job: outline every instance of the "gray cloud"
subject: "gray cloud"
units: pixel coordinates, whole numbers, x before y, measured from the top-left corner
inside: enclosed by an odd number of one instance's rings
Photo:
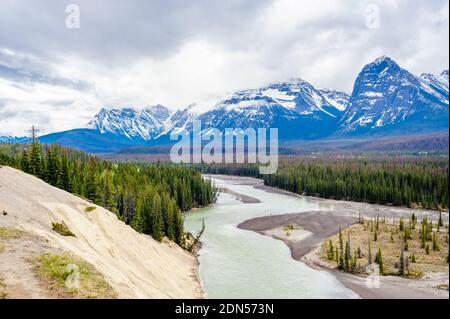
[[[226,38],[235,37],[238,32],[246,29],[260,10],[268,4],[269,0],[255,0],[207,1],[199,0],[187,1],[179,0],[149,1],[145,0],[123,1],[111,1],[107,0],[93,1],[86,0],[65,2],[61,1],[45,0],[41,1],[12,1],[2,4],[0,43],[10,45],[19,50],[52,56],[56,53],[70,53],[75,51],[87,58],[98,58],[109,61],[115,58],[121,59],[124,54],[138,57],[142,55],[163,56],[170,53],[189,39],[199,37],[222,40]],[[65,8],[70,3],[76,4],[80,7],[81,28],[77,30],[66,29],[65,24],[66,15]],[[22,33],[18,37],[10,36],[18,32]]]
[[[103,105],[143,105],[160,103],[176,109],[197,101],[204,109],[212,106],[222,94],[239,89],[249,88],[293,77],[300,77],[320,87],[328,87],[351,91],[354,79],[364,65],[381,55],[389,55],[406,68],[417,74],[424,72],[438,73],[448,66],[449,51],[448,4],[446,0],[421,1],[417,0],[251,0],[212,1],[200,0],[138,0],[130,1],[112,0],[88,1],[16,0],[3,3],[0,13],[0,93],[5,102],[2,112],[19,112],[15,118],[8,121],[2,116],[0,124],[9,126],[11,131],[21,132],[33,121],[46,121],[49,132],[81,125]],[[65,28],[65,6],[71,2],[80,6],[80,29]],[[380,28],[368,28],[366,22],[368,5],[374,5],[380,10]],[[32,114],[41,112],[47,114],[45,119]]]

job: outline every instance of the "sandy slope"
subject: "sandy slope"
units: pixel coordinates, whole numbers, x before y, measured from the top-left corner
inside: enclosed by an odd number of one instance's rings
[[[195,258],[173,243],[158,243],[149,236],[140,234],[117,219],[116,215],[100,207],[90,212],[85,212],[85,208],[94,205],[84,200],[49,185],[37,178],[8,167],[0,167],[0,213],[4,210],[9,214],[0,216],[0,227],[16,227],[37,235],[47,240],[49,245],[55,248],[73,253],[93,265],[100,272],[116,291],[119,298],[201,298],[201,289],[196,276],[196,263]],[[51,225],[53,221],[64,221],[70,230],[75,233],[76,237],[63,237],[52,230]]]

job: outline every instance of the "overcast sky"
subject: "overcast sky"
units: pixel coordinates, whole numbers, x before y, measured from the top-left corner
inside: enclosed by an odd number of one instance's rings
[[[174,110],[197,102],[199,111],[212,107],[225,94],[236,90],[256,87],[298,76],[318,87],[333,88],[351,92],[355,78],[363,66],[381,55],[388,55],[405,68],[417,74],[425,72],[439,73],[448,68],[449,52],[449,8],[447,0],[388,0],[384,1],[338,0],[218,0],[196,0],[96,1],[2,0],[0,7],[0,132],[21,135],[32,124],[36,124],[46,133],[84,126],[101,107],[143,106],[161,103]],[[80,11],[80,28],[66,28],[66,22],[73,26],[73,11],[65,12],[68,4],[77,4]]]

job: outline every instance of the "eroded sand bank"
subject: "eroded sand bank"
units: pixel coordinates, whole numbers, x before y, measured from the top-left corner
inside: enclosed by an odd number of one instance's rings
[[[115,214],[64,191],[51,186],[35,177],[9,167],[0,167],[0,211],[6,211],[6,215],[0,214],[0,226],[20,229],[44,239],[48,243],[49,248],[71,253],[91,264],[101,273],[116,292],[119,298],[199,298],[203,296],[197,276],[196,261],[194,257],[172,242],[159,243],[150,236],[138,233],[117,218]],[[52,230],[52,222],[62,222],[62,220],[77,237],[64,237]],[[2,257],[4,271],[14,270],[13,260],[9,261]],[[95,206],[91,212],[85,208]],[[26,287],[25,276],[22,284]]]

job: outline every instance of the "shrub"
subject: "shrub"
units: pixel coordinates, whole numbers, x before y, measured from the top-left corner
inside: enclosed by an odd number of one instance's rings
[[[60,223],[54,222],[52,222],[52,229],[58,233],[63,236],[69,236],[76,237],[76,235],[68,228],[64,222]]]
[[[88,213],[93,211],[97,208],[95,206],[89,206],[85,208],[85,212],[86,212]]]

